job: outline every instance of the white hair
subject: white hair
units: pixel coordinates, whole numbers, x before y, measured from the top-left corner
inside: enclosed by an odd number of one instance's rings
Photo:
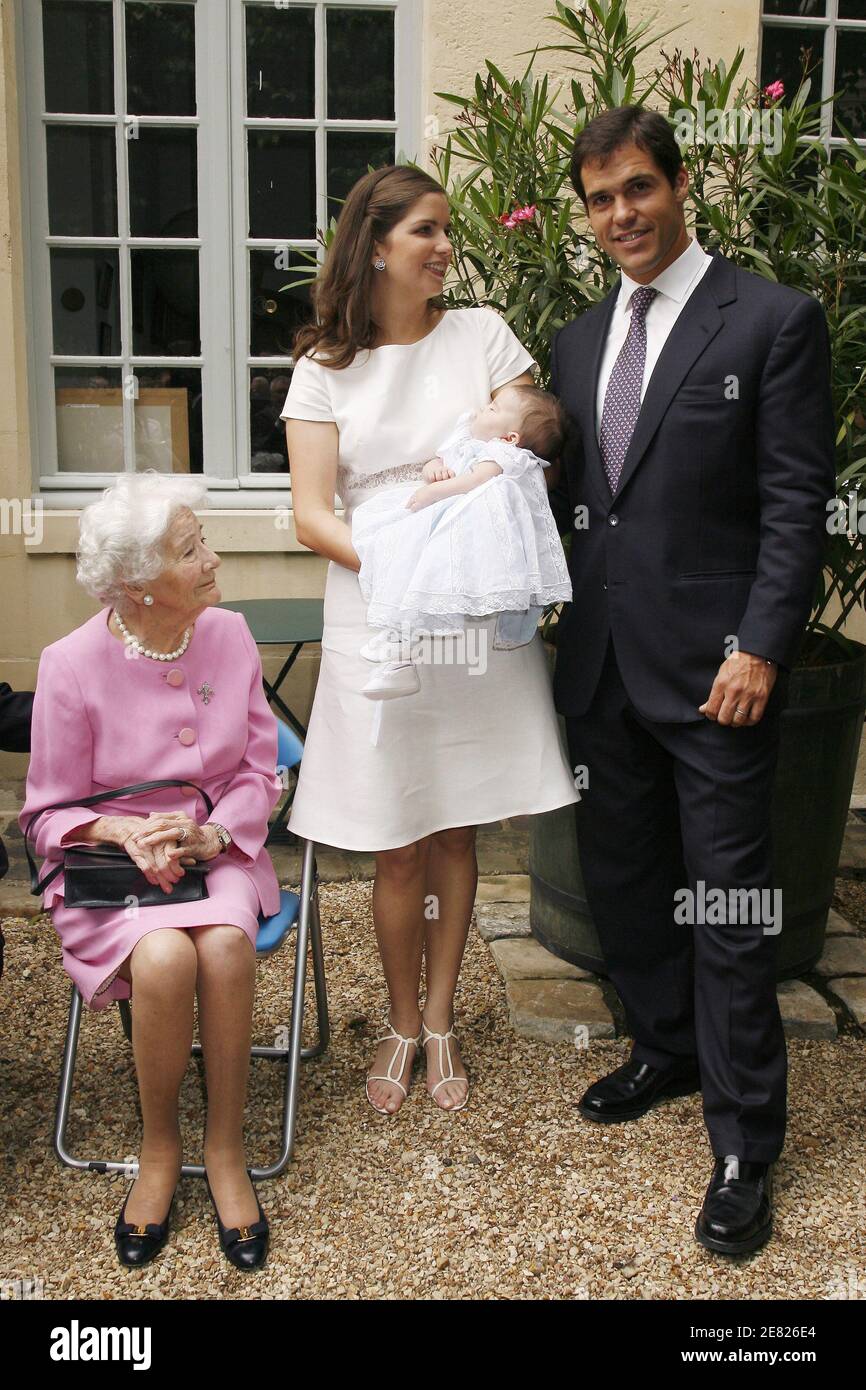
[[[202,477],[165,475],[149,470],[142,473],[123,473],[102,495],[101,499],[86,508],[81,516],[77,557],[77,578],[88,593],[104,604],[115,604],[125,599],[123,584],[145,584],[158,576],[165,566],[164,546],[167,533],[177,512],[185,507],[195,511],[207,507],[207,487]]]

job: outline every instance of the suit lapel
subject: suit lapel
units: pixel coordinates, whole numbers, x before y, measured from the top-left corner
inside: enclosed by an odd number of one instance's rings
[[[641,461],[677,391],[695,362],[722,327],[724,322],[718,306],[736,299],[733,264],[715,251],[712,263],[689,298],[670,332],[650,378],[632,438],[624,460],[615,498],[619,497]],[[613,501],[602,467],[601,475],[607,489],[609,506]]]

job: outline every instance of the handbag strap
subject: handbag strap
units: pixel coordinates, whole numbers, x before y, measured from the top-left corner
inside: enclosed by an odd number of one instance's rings
[[[170,787],[192,787],[204,801],[209,817],[215,809],[209,796],[203,789],[191,781],[178,779],[148,781],[85,797],[52,803],[32,815],[24,832],[24,845],[30,871],[30,891],[32,895],[39,895],[63,871],[63,864],[58,865],[40,881],[37,868],[28,842],[32,835],[33,827],[43,815],[50,811],[78,807],[84,807],[130,795]]]

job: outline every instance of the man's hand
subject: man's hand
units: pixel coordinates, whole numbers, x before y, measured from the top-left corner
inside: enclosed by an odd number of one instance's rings
[[[721,665],[708,699],[698,710],[707,717],[725,726],[740,727],[757,724],[761,720],[777,676],[777,667],[761,657],[739,651],[731,654]]]
[[[455,476],[454,472],[445,465],[441,457],[436,456],[425,464],[422,470],[422,477],[425,483],[432,483],[438,481],[443,481]]]

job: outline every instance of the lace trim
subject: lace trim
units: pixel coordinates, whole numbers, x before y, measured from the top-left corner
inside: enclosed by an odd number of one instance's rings
[[[372,473],[366,473],[349,470],[340,465],[338,469],[338,490],[342,497],[344,489],[360,490],[379,487],[388,484],[422,479],[423,463],[414,463],[392,467]]]
[[[368,615],[368,623],[374,627],[395,623],[399,627],[400,619],[411,619],[412,613],[446,616],[459,612],[462,616],[483,617],[502,612],[522,612],[530,606],[542,606],[568,600],[571,586],[551,585],[530,590],[520,589],[476,596],[461,594],[439,595],[415,589],[408,591],[400,608],[384,604],[371,604]]]

